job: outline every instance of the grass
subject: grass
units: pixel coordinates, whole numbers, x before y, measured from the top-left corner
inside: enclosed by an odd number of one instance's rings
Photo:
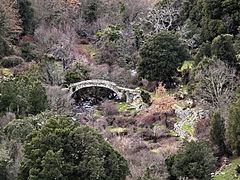
[[[192,135],[194,132],[194,128],[189,125],[190,124],[185,123],[182,127],[182,129],[188,133],[190,135]]]
[[[131,105],[128,103],[118,103],[117,106],[119,112],[124,112],[127,108],[127,106]]]
[[[92,114],[92,116],[98,117],[102,117],[101,113],[99,112],[101,111],[95,110]]]
[[[88,52],[92,58],[97,54],[97,52],[95,48],[93,48],[93,46],[89,44],[83,44],[85,45],[81,45],[81,48]]]
[[[163,125],[153,124],[154,126],[154,128],[159,129],[166,129],[166,126]]]
[[[161,152],[157,149],[152,149],[151,152],[155,153],[159,153]]]
[[[59,61],[56,61],[55,64],[60,67],[63,66],[63,63]]]
[[[171,130],[170,133],[170,135],[174,136],[178,136],[178,135],[175,131]]]
[[[124,128],[118,127],[117,128],[110,126],[108,126],[107,130],[112,133],[122,133],[128,131],[128,128]]]
[[[181,89],[183,93],[187,93],[188,86],[186,85],[184,85]]]
[[[230,161],[232,162],[228,165],[224,167],[223,168],[221,172],[225,173],[224,174],[220,174],[215,176],[213,179],[214,180],[232,180],[236,179],[240,180],[240,176],[238,177],[233,176],[236,174],[236,170],[235,170],[238,164],[239,166],[240,162],[240,158],[236,158],[238,159],[234,159]]]
[[[181,119],[177,117],[171,117],[170,120],[178,122],[182,121],[181,120]]]
[[[12,74],[10,69],[6,68],[3,68],[2,70],[2,74],[6,76],[10,76]]]

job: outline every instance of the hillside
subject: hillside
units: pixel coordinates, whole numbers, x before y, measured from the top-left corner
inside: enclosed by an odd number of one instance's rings
[[[43,0],[0,0],[0,179],[7,180],[45,179],[94,180],[143,180],[212,179],[217,180],[236,179],[240,177],[239,163],[240,147],[240,91],[239,87],[240,37],[240,2],[236,0]]]

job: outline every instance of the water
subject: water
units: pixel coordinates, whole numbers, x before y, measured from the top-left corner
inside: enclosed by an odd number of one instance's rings
[[[97,108],[97,106],[96,105],[92,105],[91,101],[89,100],[90,101],[85,101],[81,102],[80,106],[79,104],[75,104],[73,108],[73,109],[75,113],[76,114],[72,117],[75,121],[76,120],[78,115],[87,114],[88,114]]]

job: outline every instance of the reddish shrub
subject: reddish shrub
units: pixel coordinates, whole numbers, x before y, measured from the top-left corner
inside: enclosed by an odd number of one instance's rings
[[[28,35],[26,35],[22,37],[19,44],[21,47],[24,43],[28,42],[33,43],[35,43],[35,41],[33,37]]]
[[[90,43],[89,42],[87,39],[82,39],[78,42],[81,44],[82,44],[86,45]]]
[[[120,127],[124,127],[122,128],[129,127],[135,123],[135,122],[134,118],[130,117],[120,116],[115,116],[113,123],[113,126]]]
[[[136,116],[135,119],[135,120],[137,124],[137,126],[144,127],[152,127],[153,123],[154,123],[159,120],[159,116],[155,115],[138,115],[140,116]]]

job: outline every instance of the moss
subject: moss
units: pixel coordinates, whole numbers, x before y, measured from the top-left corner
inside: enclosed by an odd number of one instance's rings
[[[229,180],[240,179],[240,176],[236,178],[235,176],[236,172],[237,165],[239,165],[240,163],[240,158],[235,159],[231,160],[231,163],[228,165],[224,167],[223,168],[221,172],[225,174],[220,174],[215,176],[213,179],[214,180]]]
[[[10,69],[6,68],[3,68],[2,70],[2,74],[6,76],[10,76],[12,74]]]
[[[190,135],[192,135],[194,133],[194,129],[195,128],[191,127],[192,126],[186,123],[182,126],[182,129]]]

